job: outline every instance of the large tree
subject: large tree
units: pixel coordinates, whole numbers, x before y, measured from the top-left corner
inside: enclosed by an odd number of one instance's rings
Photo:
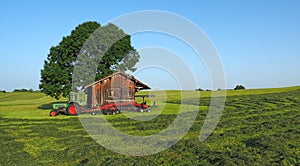
[[[71,33],[71,35],[64,37],[58,45],[51,48],[47,58],[44,63],[44,69],[41,70],[41,79],[40,88],[45,94],[58,99],[62,96],[67,96],[71,91],[76,89],[72,88],[72,84],[81,88],[86,84],[106,76],[112,73],[117,69],[125,71],[128,70],[135,71],[134,65],[138,62],[139,56],[135,49],[131,45],[130,36],[125,34],[125,33],[113,24],[109,24],[105,26],[101,26],[96,22],[87,22],[77,26]],[[91,81],[83,77],[87,75],[94,75]],[[76,78],[74,78],[74,65],[77,67]],[[87,65],[89,63],[92,65]]]

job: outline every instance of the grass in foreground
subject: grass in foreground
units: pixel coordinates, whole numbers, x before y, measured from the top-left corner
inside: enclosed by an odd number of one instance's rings
[[[0,157],[0,165],[77,165],[81,164],[92,165],[159,165],[197,165],[201,164],[210,165],[250,165],[257,164],[272,165],[276,164],[295,165],[300,164],[300,87],[287,88],[237,91],[227,91],[227,97],[225,109],[218,125],[211,136],[203,142],[199,142],[199,134],[210,103],[209,92],[201,92],[201,103],[197,105],[199,98],[194,97],[196,92],[190,91],[185,103],[190,107],[198,109],[198,115],[192,127],[183,139],[170,148],[157,154],[143,157],[133,157],[121,155],[110,151],[97,144],[82,127],[78,117],[59,116],[54,118],[49,116],[49,110],[38,109],[54,100],[39,93],[8,93],[0,95],[0,140],[1,144]],[[157,116],[149,121],[136,121],[125,116],[126,114],[106,117],[116,128],[126,133],[134,135],[148,135],[156,133],[165,128],[176,118],[180,100],[180,91],[166,91],[168,97],[164,109],[158,116],[154,109],[150,116]],[[129,115],[133,117],[140,115],[134,113]]]

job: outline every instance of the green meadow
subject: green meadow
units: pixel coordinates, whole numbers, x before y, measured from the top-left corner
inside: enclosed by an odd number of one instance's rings
[[[104,116],[95,114],[94,118],[105,118],[117,129],[128,134],[141,136],[155,134],[168,127],[178,115],[178,110],[180,106],[192,111],[197,111],[197,116],[188,133],[177,143],[164,151],[148,156],[128,156],[116,153],[105,148],[97,143],[84,129],[78,117],[60,115],[56,117],[49,117],[51,105],[55,100],[38,92],[20,92],[0,93],[0,165],[300,165],[300,86],[296,87],[244,90],[230,90],[226,92],[226,104],[220,120],[216,128],[210,136],[203,142],[199,142],[199,134],[209,109],[211,91],[184,91],[184,97],[181,91],[169,91],[153,92],[157,97],[146,101],[149,105],[155,102],[157,106],[149,113],[128,112],[121,114]],[[133,120],[140,117],[153,117],[146,121]],[[87,114],[83,116],[89,117],[94,115]]]

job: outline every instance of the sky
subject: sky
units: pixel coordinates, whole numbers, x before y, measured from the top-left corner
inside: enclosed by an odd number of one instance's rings
[[[119,1],[114,0],[106,1],[55,0],[47,1],[29,0],[25,1],[3,0],[0,4],[0,19],[1,23],[0,30],[0,90],[11,91],[18,88],[38,89],[40,78],[40,72],[51,46],[55,46],[78,25],[87,21],[96,21],[103,25],[107,24],[110,20],[129,13],[146,10],[155,10],[171,12],[186,18],[202,30],[212,42],[217,50],[222,63],[226,79],[226,88],[233,89],[237,84],[241,84],[248,88],[259,88],[280,87],[300,85],[300,77],[299,73],[300,59],[300,1],[285,0],[235,0],[218,1],[214,0],[193,0],[189,1],[169,0],[161,1],[157,0],[149,1],[141,0]],[[142,58],[149,58],[146,47],[162,48],[161,56],[158,60],[164,61],[168,53],[181,57],[191,69],[197,83],[184,89],[194,89],[199,87],[205,89],[211,88],[211,82],[209,73],[203,61],[196,62],[191,55],[196,53],[183,42],[167,34],[151,33],[132,34],[132,45],[140,52]],[[173,75],[167,70],[152,68],[140,70],[132,74],[142,81],[158,89],[176,89],[180,87]],[[179,74],[182,68],[178,68]]]

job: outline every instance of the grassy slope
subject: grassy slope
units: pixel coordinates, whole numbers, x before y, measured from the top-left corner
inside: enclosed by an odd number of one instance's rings
[[[48,104],[57,101],[53,99],[49,97],[48,97],[41,93],[33,93],[19,92],[15,92],[13,93],[1,93],[0,98],[0,116],[4,118],[11,118],[32,119],[43,119],[48,118],[47,116],[49,113],[49,106],[46,106]],[[41,111],[43,110],[38,108],[45,106],[46,111]],[[61,99],[61,101],[65,101],[65,99]]]
[[[54,101],[40,93],[0,93],[0,140],[1,144],[0,157],[0,165],[75,165],[85,161],[87,165],[128,163],[143,164],[206,164],[248,164],[252,163],[261,164],[277,163],[282,164],[294,164],[300,162],[300,145],[299,141],[300,135],[300,87],[290,87],[288,88],[263,89],[236,91],[227,91],[226,106],[219,124],[212,136],[202,143],[198,141],[200,131],[208,109],[210,92],[200,92],[201,99],[200,106],[193,106],[194,101],[198,100],[196,91],[184,91],[185,100],[188,100],[191,108],[199,108],[197,119],[188,134],[180,141],[169,149],[154,155],[143,157],[131,157],[120,155],[105,149],[94,141],[83,129],[77,117],[59,116],[54,118],[48,117],[49,109],[39,109]],[[127,118],[123,115],[107,116],[108,120],[118,129],[129,134],[138,135],[147,135],[156,133],[165,128],[175,119],[180,102],[180,91],[166,91],[166,93],[157,92],[157,98],[163,100],[165,95],[169,97],[162,113],[155,118],[147,122],[134,121]],[[141,114],[131,113],[126,116],[141,116]],[[166,103],[158,101],[158,106],[162,106]],[[154,109],[150,115],[157,115]]]

